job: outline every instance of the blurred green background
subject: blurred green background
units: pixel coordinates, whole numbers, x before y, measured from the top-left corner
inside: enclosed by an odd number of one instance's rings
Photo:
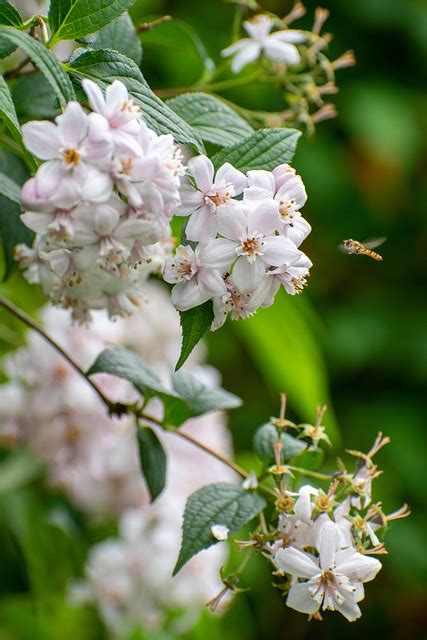
[[[281,296],[276,305],[246,322],[228,323],[224,329],[209,336],[210,362],[222,371],[224,387],[240,395],[246,404],[231,416],[230,425],[238,458],[250,468],[254,463],[249,452],[254,429],[278,411],[278,391],[289,392],[291,418],[313,419],[317,402],[330,403],[329,425],[340,455],[346,447],[367,449],[379,429],[391,436],[392,442],[376,460],[386,472],[376,483],[377,499],[383,499],[386,513],[409,501],[413,517],[393,524],[385,542],[391,555],[383,557],[384,568],[374,584],[368,585],[363,618],[351,626],[338,615],[326,615],[324,623],[306,623],[304,617],[284,607],[279,592],[272,589],[268,568],[261,561],[251,564],[242,581],[253,589],[239,596],[223,619],[216,620],[206,615],[188,638],[192,640],[265,640],[358,637],[413,638],[422,635],[426,601],[427,556],[425,540],[425,506],[427,339],[427,297],[425,293],[427,226],[425,220],[425,152],[427,99],[421,88],[427,50],[427,5],[421,0],[327,0],[321,4],[332,11],[325,29],[334,33],[329,56],[332,60],[349,48],[356,50],[357,66],[337,73],[339,118],[320,124],[314,137],[301,139],[294,164],[306,184],[309,200],[303,212],[314,228],[303,248],[314,262],[309,290],[297,298]],[[189,29],[170,22],[141,37],[144,50],[143,72],[155,88],[193,84],[204,70]],[[218,0],[137,0],[132,13],[138,23],[154,15],[170,14],[184,21],[200,35],[210,58],[219,63],[219,51],[228,44],[236,5]],[[72,613],[46,601],[44,615],[50,620],[49,635],[36,635],[37,605],[28,614],[28,628],[13,605],[1,608],[12,632],[0,635],[0,640],[26,640],[30,638],[67,638],[81,640],[105,637],[89,613]],[[220,94],[248,108],[283,109],[280,96],[266,86],[253,86]],[[347,256],[336,251],[343,238],[363,238],[386,235],[382,264],[361,256]],[[4,561],[4,590],[25,594],[28,584],[19,559],[11,567]],[[283,16],[290,8],[291,2],[265,1],[262,7]],[[23,500],[32,498],[34,514],[41,513],[40,492],[23,495]],[[298,23],[309,28],[316,2],[305,2],[311,16]],[[0,550],[0,567],[12,543],[6,540]],[[23,306],[29,307],[28,294],[23,294]],[[70,542],[64,539],[64,553]]]

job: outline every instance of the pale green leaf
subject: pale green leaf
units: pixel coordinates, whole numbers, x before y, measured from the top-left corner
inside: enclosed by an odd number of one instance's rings
[[[93,49],[107,49],[114,50],[125,55],[132,60],[139,66],[142,59],[142,46],[134,25],[128,13],[126,12],[95,33],[84,38],[80,42]]]

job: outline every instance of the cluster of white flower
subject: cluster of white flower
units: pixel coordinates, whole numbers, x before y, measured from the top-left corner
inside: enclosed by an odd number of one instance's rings
[[[56,118],[56,124],[48,121],[34,121],[22,126],[25,146],[37,157],[44,161],[35,175],[27,181],[22,190],[22,201],[25,212],[21,217],[25,225],[37,234],[33,249],[19,244],[16,251],[30,281],[40,283],[53,302],[71,310],[74,319],[85,323],[90,317],[90,309],[106,308],[111,316],[127,315],[139,306],[143,293],[141,286],[150,272],[162,271],[164,258],[171,246],[169,221],[180,202],[179,187],[184,168],[181,161],[181,151],[175,144],[171,135],[158,135],[146,125],[123,83],[116,81],[106,89],[105,95],[94,81],[84,80],[83,85],[92,111],[88,114],[78,102],[68,103],[63,114]]]
[[[163,494],[151,505],[139,467],[134,422],[130,417],[108,418],[105,408],[84,380],[36,334],[28,334],[28,346],[6,357],[4,364],[11,382],[0,385],[0,444],[11,447],[25,445],[38,458],[47,463],[48,483],[64,490],[76,505],[91,518],[119,517],[120,537],[101,542],[90,550],[85,582],[73,588],[73,598],[90,600],[98,607],[104,620],[115,632],[136,625],[148,628],[160,626],[167,611],[181,609],[190,625],[204,605],[221,587],[219,568],[225,562],[226,549],[214,548],[189,563],[172,582],[171,575],[178,552],[182,516],[187,496],[207,482],[234,481],[234,474],[218,461],[172,434],[164,432],[159,433],[168,457],[167,485]],[[71,326],[67,311],[49,307],[42,313],[46,331],[62,345],[85,370],[101,351],[114,343],[132,347],[166,381],[180,351],[180,331],[178,314],[170,304],[168,293],[159,285],[148,284],[149,304],[131,317],[111,323],[102,311],[95,312],[91,328]],[[183,429],[211,447],[229,456],[230,442],[222,414],[214,413],[189,421]],[[131,402],[134,398],[133,391],[125,380],[99,373],[95,382],[112,401]],[[204,353],[200,346],[192,354],[189,367],[208,384],[216,384],[219,376],[214,369],[201,364]],[[151,400],[149,411],[160,419],[162,408],[156,400]]]
[[[296,492],[287,491],[281,492],[277,505],[279,512],[278,526],[273,541],[266,545],[267,552],[276,570],[275,575],[284,580],[281,586],[289,590],[286,603],[291,608],[319,619],[321,610],[339,611],[347,620],[354,621],[362,615],[358,604],[364,597],[364,583],[373,580],[381,568],[381,563],[371,555],[387,553],[377,534],[384,531],[389,521],[408,516],[410,511],[406,505],[392,514],[384,515],[380,503],[372,504],[371,490],[372,480],[380,474],[371,457],[389,440],[379,435],[371,451],[366,455],[354,452],[359,458],[356,470],[352,475],[341,469],[327,493],[310,485],[304,485]]]
[[[249,37],[238,40],[222,51],[224,57],[233,56],[231,68],[234,73],[238,73],[242,68],[258,59],[262,53],[270,60],[284,63],[289,66],[298,64],[301,60],[301,56],[295,44],[300,44],[307,40],[307,34],[301,30],[289,29],[278,30],[271,33],[278,19],[274,19],[266,14],[258,14],[250,20],[245,21],[243,25]]]
[[[189,159],[187,182],[181,189],[181,204],[176,215],[189,216],[185,229],[185,235],[192,244],[178,247],[174,256],[165,261],[164,280],[173,284],[172,301],[179,310],[186,310],[212,299],[215,317],[212,329],[220,328],[230,311],[233,319],[249,317],[260,307],[271,306],[281,283],[289,294],[299,293],[306,285],[306,279],[312,264],[308,257],[298,248],[312,229],[299,211],[308,198],[301,178],[288,164],[280,165],[271,172],[262,170],[248,171],[246,176],[227,162],[215,173],[211,160],[202,155]]]

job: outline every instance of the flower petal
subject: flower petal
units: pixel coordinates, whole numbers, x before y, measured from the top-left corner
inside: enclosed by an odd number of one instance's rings
[[[200,191],[196,190],[193,186],[189,185],[185,185],[180,188],[181,203],[175,215],[181,216],[185,216],[191,214],[199,209],[204,205],[204,194]]]
[[[224,204],[217,208],[216,219],[217,223],[218,233],[231,240],[238,241],[242,235],[246,234],[247,228],[247,208],[238,201],[231,201],[227,204]]]
[[[344,602],[339,602],[334,598],[334,605],[335,609],[341,613],[348,621],[352,622],[356,620],[362,616],[361,611],[359,607],[356,602],[355,596],[350,594],[346,591],[343,590],[341,591],[338,586],[337,590],[340,595],[344,598]]]
[[[264,170],[252,170],[247,172],[247,178],[249,187],[257,187],[261,189],[264,189],[269,192],[273,197],[275,190],[275,180],[272,172]]]
[[[286,602],[286,605],[291,608],[302,613],[312,614],[319,610],[319,603],[314,600],[309,591],[310,585],[307,583],[297,583],[290,588]]]
[[[272,236],[264,240],[264,254],[262,258],[268,266],[272,266],[279,267],[283,265],[288,265],[298,260],[300,252],[291,240],[282,236]]]
[[[83,79],[82,84],[83,89],[88,97],[89,104],[92,110],[103,115],[105,115],[106,108],[104,96],[102,91],[100,87],[94,82],[88,79]]]
[[[339,530],[336,524],[331,521],[327,522],[321,527],[317,536],[316,545],[319,552],[320,560],[320,565],[323,571],[329,570],[334,566],[336,554],[339,548],[340,538]]]
[[[317,561],[313,556],[309,554],[292,547],[278,550],[274,557],[274,562],[280,572],[289,574],[296,577],[309,579],[318,574],[320,571]]]
[[[276,31],[268,37],[284,42],[296,44],[304,42],[306,40],[306,36],[303,31],[291,29],[285,30]]]
[[[215,214],[206,207],[204,205],[200,210],[195,212],[189,218],[185,230],[186,237],[190,240],[197,241],[205,240],[216,237],[217,223]]]
[[[280,228],[281,224],[280,225],[279,205],[274,199],[266,199],[259,205],[248,212],[248,234],[261,233],[265,235],[271,235]]]
[[[268,58],[274,61],[280,61],[290,65],[294,65],[299,63],[301,59],[298,50],[293,44],[289,44],[273,38],[269,36],[263,45],[263,50]]]
[[[260,285],[266,274],[265,266],[262,260],[257,259],[251,263],[243,256],[238,259],[238,260],[234,266],[233,271],[233,280],[238,289],[243,293],[255,291]]]
[[[57,157],[61,143],[59,135],[58,127],[48,121],[43,121],[39,122],[36,121],[27,123],[22,126],[23,141],[28,150],[37,157],[43,160],[50,160]]]
[[[351,580],[355,580],[363,582],[367,582],[373,580],[382,567],[381,562],[375,558],[354,551],[354,554],[343,555],[343,552],[337,554],[336,563],[336,571],[345,575]]]
[[[221,238],[217,238],[204,243],[200,243],[196,251],[199,257],[201,265],[207,268],[221,270],[226,270],[237,257],[236,250],[236,243],[231,240]]]
[[[227,293],[226,286],[222,277],[218,271],[203,268],[199,270],[197,278],[200,291],[203,296],[208,296],[208,298],[213,298]]]
[[[179,310],[184,311],[202,304],[208,300],[210,296],[202,294],[197,282],[197,278],[192,278],[191,280],[177,284],[173,288],[171,298],[173,305]]]
[[[87,134],[88,130],[88,117],[87,115],[79,103],[72,101],[67,104],[64,113],[56,118],[59,129],[62,142],[65,146],[75,149],[79,147]]]
[[[256,60],[259,56],[261,52],[261,46],[257,42],[249,41],[245,46],[240,49],[233,59],[231,64],[231,68],[234,73],[239,73],[243,67]]]
[[[215,177],[215,185],[223,183],[227,184],[230,183],[234,187],[235,195],[241,194],[247,185],[247,179],[245,175],[240,171],[236,169],[229,163],[224,163],[218,170]]]
[[[190,159],[188,162],[188,171],[193,177],[199,189],[204,192],[209,192],[212,188],[214,173],[214,168],[211,160],[204,155],[200,155]]]

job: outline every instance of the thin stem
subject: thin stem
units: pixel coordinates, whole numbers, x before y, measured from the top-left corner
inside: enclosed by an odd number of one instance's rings
[[[164,15],[166,16],[159,17],[159,18],[147,23],[143,23],[137,26],[136,31],[138,34],[146,32],[165,22],[169,21],[173,19],[171,15]]]
[[[250,75],[242,77],[232,78],[214,83],[208,83],[204,85],[196,85],[159,89],[154,92],[159,97],[170,97],[189,92],[205,91],[212,92],[225,90],[227,89],[246,85],[258,79],[260,75],[260,70]]]
[[[110,412],[113,409],[114,405],[103,393],[96,385],[86,374],[85,372],[60,345],[52,338],[26,313],[7,299],[0,295],[0,307],[4,308],[26,325],[40,335],[87,381]]]
[[[324,474],[317,472],[298,467],[296,466],[286,465],[286,466],[289,470],[297,472],[301,474],[323,480],[330,480],[334,478],[334,476],[330,474]]]
[[[52,338],[26,313],[7,299],[0,295],[0,307],[4,308],[21,321],[44,338],[87,382],[94,390],[110,412],[114,409],[116,405],[110,401],[89,377],[86,373],[58,343]],[[172,432],[196,446],[232,469],[244,479],[248,476],[247,472],[233,461],[187,434],[180,431],[176,430]],[[131,411],[138,418],[145,420],[163,428],[163,423],[153,416],[147,415],[142,412],[142,408],[132,410],[124,405],[121,409],[124,413]]]
[[[233,470],[243,478],[247,478],[248,474],[245,470],[234,462],[208,446],[200,442],[187,433],[177,430],[173,430],[170,432],[185,440],[214,457]],[[162,422],[156,418],[147,414],[141,413],[139,418],[151,422],[155,425],[160,427],[164,426]]]

